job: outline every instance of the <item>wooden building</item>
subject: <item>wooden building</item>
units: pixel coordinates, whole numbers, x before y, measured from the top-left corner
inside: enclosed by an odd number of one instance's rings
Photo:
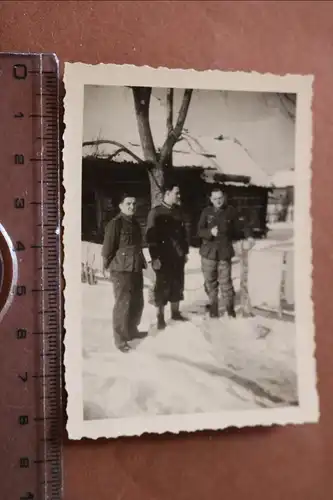
[[[283,170],[276,173],[272,178],[272,189],[269,196],[268,203],[268,219],[270,223],[279,222],[293,222],[294,202],[294,170]]]
[[[147,215],[150,208],[150,188],[146,164],[127,161],[113,161],[107,158],[99,158],[95,156],[85,156],[82,161],[82,240],[98,243],[103,242],[104,228],[108,221],[118,213],[119,195],[124,191],[129,192],[137,197],[137,215],[144,234]],[[197,236],[197,225],[201,211],[208,203],[208,198],[213,182],[222,185],[228,197],[228,201],[237,208],[241,216],[245,216],[259,237],[266,234],[267,203],[269,187],[252,185],[248,176],[244,175],[234,175],[221,173],[212,167],[188,166],[175,166],[172,174],[179,184],[182,198],[182,204],[192,245],[197,246],[199,242]]]

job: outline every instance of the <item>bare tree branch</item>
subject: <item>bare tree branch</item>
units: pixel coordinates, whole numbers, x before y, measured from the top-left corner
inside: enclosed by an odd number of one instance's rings
[[[134,158],[137,162],[142,163],[143,161],[142,159],[125,146],[122,144],[116,141],[110,140],[106,140],[100,139],[102,140],[87,141],[83,142],[82,147],[89,146],[98,146],[102,144],[111,144],[116,146],[119,148],[117,152],[112,155],[114,156],[120,152],[120,150],[127,153],[130,156]]]
[[[166,96],[167,114],[167,118],[166,122],[167,128],[167,138],[171,133],[172,135],[173,127],[173,114],[174,94],[174,90],[173,88],[169,88],[168,87]],[[166,165],[170,168],[172,165],[173,154],[172,153],[172,148],[171,148],[168,155],[167,156],[165,161]]]
[[[117,155],[118,157],[118,154],[122,152],[127,152],[123,149],[125,148],[120,148],[118,149],[112,154],[108,156],[109,161],[112,161]]]
[[[160,156],[160,164],[164,165],[169,154],[173,147],[179,139],[181,135],[188,111],[193,91],[192,89],[186,89],[183,98],[181,106],[179,112],[177,121],[175,126],[172,130],[168,135],[161,149]]]
[[[297,95],[293,93],[277,93],[276,95],[278,96],[281,106],[282,109],[293,122],[295,122],[296,118],[296,107]]]
[[[171,133],[173,129],[173,109],[174,93],[174,89],[172,88],[168,88],[167,91],[166,104],[167,102],[167,134]]]
[[[190,103],[193,91],[192,89],[186,89],[184,93],[184,95],[181,107],[178,116],[177,122],[173,132],[176,136],[178,139],[183,129],[184,124],[186,119]]]
[[[157,163],[157,156],[150,126],[149,115],[150,102],[152,90],[152,87],[132,87],[135,109],[140,139],[145,160],[150,163]]]
[[[297,96],[296,94],[286,93],[283,94],[287,100],[295,106],[296,106]]]
[[[283,109],[288,116],[292,121],[295,121],[296,112],[295,107],[295,103],[288,97],[288,94],[283,94],[277,93],[278,96]],[[286,103],[286,99],[288,103],[289,101],[289,107]],[[291,110],[290,108],[295,108]],[[291,102],[291,107],[290,105]]]

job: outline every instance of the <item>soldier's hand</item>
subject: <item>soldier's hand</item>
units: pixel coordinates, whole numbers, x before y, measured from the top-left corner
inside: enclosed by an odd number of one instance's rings
[[[256,243],[256,241],[253,237],[249,237],[251,238],[248,238],[248,242],[251,250],[255,245]]]
[[[109,264],[108,262],[104,262],[103,265],[103,273],[104,275],[108,273],[109,271]]]
[[[153,260],[152,261],[152,266],[153,270],[155,270],[156,271],[161,269],[161,263],[160,259],[155,259]]]
[[[244,250],[248,251],[252,249],[255,243],[255,240],[253,238],[249,238],[246,240],[244,240],[243,246]]]
[[[215,227],[212,228],[211,231],[212,236],[216,237],[218,233],[218,229],[216,225]]]
[[[236,256],[240,256],[242,252],[242,246],[240,241],[236,241],[238,242],[234,243],[234,249]]]

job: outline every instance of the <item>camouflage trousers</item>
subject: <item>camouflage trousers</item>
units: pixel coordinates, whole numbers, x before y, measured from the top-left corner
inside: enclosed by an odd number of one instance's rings
[[[234,300],[235,294],[232,279],[232,264],[231,260],[225,260],[215,261],[208,259],[202,257],[201,261],[204,278],[204,285],[205,291],[209,298],[211,305],[215,306],[218,302],[219,289],[223,302],[224,310],[228,310],[234,308]]]

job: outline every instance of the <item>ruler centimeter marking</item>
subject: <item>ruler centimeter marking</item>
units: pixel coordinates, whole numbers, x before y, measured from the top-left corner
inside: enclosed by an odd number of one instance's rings
[[[59,144],[59,83],[58,64],[54,55],[36,54],[0,54],[0,97],[2,121],[6,123],[0,130],[4,135],[0,139],[4,153],[4,162],[0,169],[0,209],[1,221],[14,245],[18,262],[18,281],[13,289],[14,299],[0,326],[0,356],[6,350],[8,370],[0,369],[9,386],[10,394],[2,398],[4,408],[4,424],[9,423],[11,438],[4,441],[8,453],[8,466],[2,467],[4,484],[1,488],[7,500],[60,500],[62,492],[61,449],[62,415],[61,400],[61,318],[60,205]]]

